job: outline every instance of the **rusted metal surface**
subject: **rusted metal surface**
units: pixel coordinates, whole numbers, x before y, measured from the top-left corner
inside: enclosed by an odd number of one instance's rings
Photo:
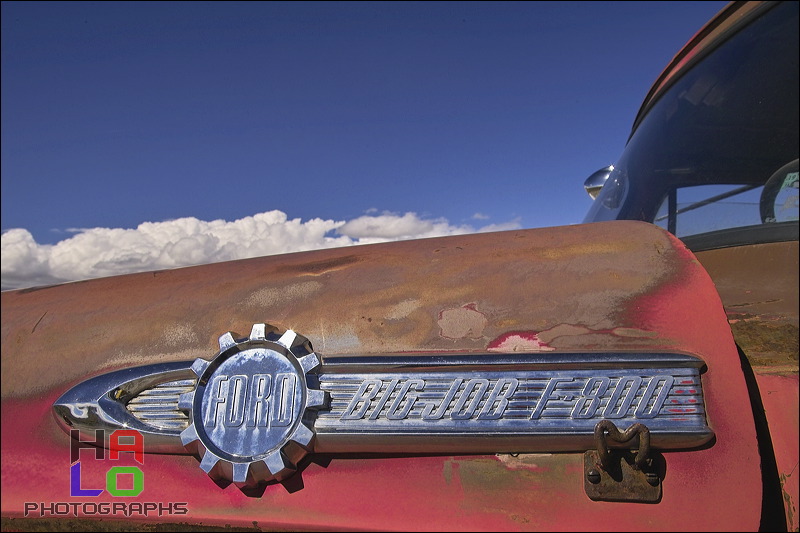
[[[233,487],[218,489],[190,457],[148,455],[144,465],[145,491],[133,501],[186,502],[189,510],[180,522],[267,528],[439,530],[582,530],[609,527],[621,530],[676,530],[757,529],[760,512],[760,477],[753,423],[737,353],[719,298],[706,272],[678,240],[652,225],[625,221],[424,240],[293,254],[2,293],[2,515],[21,518],[25,502],[69,502],[69,493],[69,440],[50,417],[51,405],[60,394],[86,377],[125,366],[213,356],[220,333],[245,330],[253,323],[265,321],[302,332],[322,357],[389,353],[619,351],[636,350],[686,352],[703,358],[709,367],[703,378],[708,418],[717,440],[700,450],[665,454],[667,468],[660,504],[591,502],[583,490],[583,454],[541,454],[536,456],[332,457],[312,460],[287,487],[269,486],[262,498],[248,498]],[[106,466],[89,464],[82,480],[86,487],[103,486]],[[149,517],[150,521],[176,522],[175,517]]]
[[[650,451],[650,433],[648,428],[643,424],[635,424],[631,426],[624,431],[620,431],[612,421],[608,420],[603,420],[596,425],[595,432],[595,438],[597,445],[598,456],[601,467],[606,468],[610,467],[612,462],[611,453],[607,440],[622,443],[628,442],[638,437],[638,450],[635,459],[635,463],[636,468],[644,468]]]
[[[601,459],[597,451],[587,451],[584,455],[584,488],[588,497],[594,501],[605,501],[651,503],[658,503],[662,495],[662,488],[659,476],[654,469],[649,468],[645,471],[634,466],[636,456],[629,451],[612,453],[613,461],[607,468],[600,467]]]
[[[5,395],[23,397],[66,380],[83,379],[86,368],[101,370],[144,362],[180,360],[208,355],[221,332],[249,327],[256,317],[304,333],[322,355],[371,354],[410,351],[481,351],[514,330],[539,337],[542,347],[562,350],[663,347],[665,338],[654,338],[657,329],[638,327],[644,317],[625,317],[634,295],[642,295],[670,279],[681,264],[668,236],[636,223],[619,234],[617,224],[599,227],[557,228],[476,238],[468,236],[294,254],[89,281],[3,293],[3,306],[13,306],[13,321],[3,323],[4,350],[22,347],[36,358],[59,358],[51,349],[58,345],[60,353],[81,353],[85,366],[61,368],[33,365],[16,357],[3,360],[2,384]]]
[[[602,420],[596,424],[595,432],[596,450],[590,450],[584,453],[584,487],[587,494],[593,501],[620,501],[656,503],[661,499],[662,493],[661,478],[664,472],[663,457],[656,453],[651,453],[650,442],[650,432],[646,425],[640,423],[634,424],[621,432],[611,420]],[[637,451],[621,450],[610,450],[607,440],[623,443],[639,438]]]
[[[700,252],[695,255],[711,276],[720,295],[736,341],[748,358],[757,373],[798,373],[798,316],[800,304],[798,293],[798,241],[743,246]]]
[[[788,531],[797,531],[800,527],[800,517],[797,510],[800,505],[800,467],[797,460],[800,455],[798,409],[800,402],[798,395],[798,374],[787,375],[761,373],[755,375],[768,421],[772,446],[774,450],[781,492],[785,511]]]

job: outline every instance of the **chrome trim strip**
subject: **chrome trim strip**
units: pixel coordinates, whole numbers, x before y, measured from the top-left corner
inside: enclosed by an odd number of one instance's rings
[[[428,451],[435,445],[437,451],[461,452],[536,451],[585,451],[593,446],[593,431],[598,421],[608,419],[623,428],[642,421],[652,431],[654,447],[669,449],[699,446],[714,436],[706,424],[698,365],[693,367],[622,369],[522,370],[511,372],[484,371],[459,369],[448,372],[405,372],[319,375],[319,387],[331,397],[329,408],[320,411],[314,426],[317,433],[316,451],[359,453],[382,452],[387,450]]]
[[[640,421],[648,424],[654,448],[681,449],[702,446],[714,437],[706,421],[700,375],[705,363],[695,356],[670,353],[560,353],[488,354],[404,354],[321,358],[323,364],[307,375],[306,389],[324,397],[324,405],[307,422],[316,435],[312,451],[320,453],[487,453],[583,451],[593,448],[593,430],[598,420],[611,419],[621,428]],[[144,435],[145,450],[151,453],[187,454],[179,436],[188,424],[198,369],[209,364],[203,360],[134,367],[91,378],[68,391],[54,404],[54,416],[63,430],[80,429],[82,439],[94,440],[94,430],[136,429]]]

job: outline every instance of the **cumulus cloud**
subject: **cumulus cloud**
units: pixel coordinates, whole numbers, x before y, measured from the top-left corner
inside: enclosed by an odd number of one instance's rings
[[[273,210],[230,222],[222,220],[204,221],[192,217],[160,222],[144,222],[134,229],[106,228],[74,229],[75,235],[53,245],[38,244],[26,229],[11,229],[2,233],[2,290],[14,289],[137,272],[157,270],[299,251],[400,240],[520,228],[518,221],[475,229],[470,226],[454,226],[444,219],[425,219],[412,212],[401,215],[389,213],[378,215],[368,214],[349,221],[289,219],[283,211]]]
[[[347,222],[337,229],[338,233],[357,240],[362,243],[432,237],[475,232],[471,226],[451,226],[446,219],[425,220],[420,218],[413,211],[402,215],[388,213],[380,215],[365,215]]]
[[[491,224],[481,227],[477,232],[483,233],[488,232],[503,231],[507,231],[521,228],[520,218],[517,218],[509,222],[496,224]]]

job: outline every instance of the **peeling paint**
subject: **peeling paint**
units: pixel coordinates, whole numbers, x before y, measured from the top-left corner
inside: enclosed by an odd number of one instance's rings
[[[407,317],[412,312],[420,306],[420,301],[417,299],[406,299],[389,309],[387,313],[386,318],[390,320],[398,320]]]
[[[447,461],[443,463],[443,476],[447,485],[452,484],[453,469],[453,465],[452,461]]]
[[[465,338],[474,339],[478,339],[483,336],[483,332],[488,322],[485,315],[481,312],[477,310],[477,304],[471,303],[458,308],[445,309],[439,313],[438,324],[441,329],[440,336],[449,339],[460,339]]]
[[[554,349],[541,341],[536,333],[530,332],[509,332],[491,341],[487,347],[487,351],[501,353],[506,353],[540,351],[553,351]]]
[[[252,294],[246,301],[247,304],[268,307],[272,307],[278,305],[282,302],[305,298],[320,290],[324,286],[319,281],[309,281],[307,282],[296,283],[278,288],[264,288]]]
[[[658,336],[658,332],[643,330],[644,329],[632,328],[619,327],[612,330],[611,331],[612,334],[622,337],[645,338],[652,338]]]
[[[787,485],[792,484],[789,480],[794,472],[794,468],[791,474],[781,474],[780,477],[781,488],[784,501],[784,505],[787,522],[787,531],[798,531],[800,528],[800,524],[795,523],[797,511],[796,502],[793,501],[792,494],[786,490]],[[795,464],[795,469],[798,467]]]
[[[363,259],[357,255],[342,256],[304,262],[298,264],[284,265],[278,270],[286,273],[300,275],[320,276],[332,272],[338,271],[359,263]]]
[[[596,331],[586,327],[569,324],[561,324],[559,325],[544,331],[540,331],[538,334],[538,339],[545,344],[549,344],[558,337],[565,336],[569,336],[582,335],[590,333],[595,333]]]
[[[598,339],[609,335],[620,338],[641,339],[651,339],[659,337],[657,332],[637,328],[623,327],[619,327],[611,329],[593,329],[585,326],[581,326],[570,324],[560,324],[552,328],[538,332],[538,341],[552,348],[566,348],[568,344],[579,342],[591,344],[593,339]]]
[[[322,342],[318,349],[323,353],[347,351],[349,349],[356,348],[361,345],[361,340],[351,328],[343,327],[339,328],[335,331],[326,333],[322,324],[319,337]]]
[[[172,324],[165,327],[162,336],[163,341],[166,346],[174,348],[177,347],[184,347],[187,342],[195,343],[200,339],[194,329],[193,325],[186,323],[182,324]]]
[[[534,471],[541,470],[549,470],[549,467],[543,467],[539,465],[544,460],[550,458],[553,454],[547,453],[521,454],[497,454],[496,456],[503,465],[512,470],[522,469],[526,469]]]
[[[551,260],[563,260],[575,257],[610,255],[614,255],[631,250],[631,243],[627,243],[623,241],[619,241],[615,243],[579,243],[566,246],[546,248],[540,251],[541,256]]]

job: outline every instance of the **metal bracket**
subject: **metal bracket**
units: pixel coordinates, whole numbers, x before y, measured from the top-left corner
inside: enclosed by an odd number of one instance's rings
[[[596,424],[594,434],[597,450],[590,450],[584,453],[584,489],[592,501],[617,501],[651,503],[658,503],[661,499],[663,474],[665,465],[663,456],[650,450],[650,432],[646,426],[639,423],[632,425],[622,433],[610,420],[603,420]],[[636,452],[625,449],[610,449],[607,438],[621,445],[633,440],[638,436],[639,448]]]

